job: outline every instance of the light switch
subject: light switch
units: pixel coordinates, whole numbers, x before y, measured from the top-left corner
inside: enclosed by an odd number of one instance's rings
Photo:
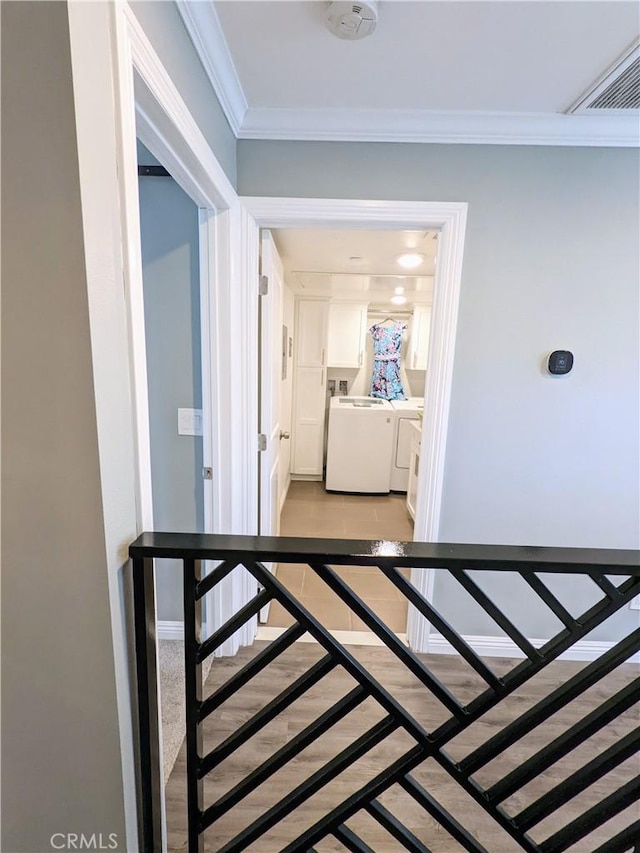
[[[203,432],[202,427],[202,410],[187,408],[178,408],[178,435],[202,436]]]

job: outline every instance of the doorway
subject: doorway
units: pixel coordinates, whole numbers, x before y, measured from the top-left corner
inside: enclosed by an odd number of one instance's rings
[[[430,416],[423,426],[416,481],[420,492],[415,507],[414,538],[419,541],[438,541],[449,408],[467,208],[466,203],[403,202],[269,198],[243,198],[245,247],[247,255],[247,269],[257,268],[259,227],[274,229],[299,227],[361,229],[380,231],[402,229],[422,231],[431,229],[439,232],[438,266],[435,272],[433,308],[430,327],[429,362],[423,403]],[[427,651],[429,628],[425,620],[413,619],[410,611],[407,627],[408,643],[417,651]],[[420,593],[430,601],[433,594],[433,571],[411,572],[411,581]],[[315,361],[311,357],[308,366],[318,372],[324,368],[324,360]]]
[[[435,230],[310,229],[301,227],[261,232],[261,270],[268,278],[261,301],[261,411],[266,450],[261,453],[261,500],[283,510],[272,519],[261,511],[261,531],[271,535],[362,540],[383,539],[406,541],[414,538],[412,510],[407,505],[412,434],[419,436],[424,403],[429,334],[438,234]],[[328,629],[361,632],[366,626],[306,567],[280,567],[276,575]],[[400,633],[406,632],[407,600],[375,570],[362,568],[341,570],[340,574],[389,627]],[[372,388],[375,337],[377,351],[394,343],[399,358],[394,363],[377,361],[385,382],[392,377],[394,385]],[[276,603],[261,620],[269,628],[285,628],[292,618]],[[415,266],[410,272],[397,262],[409,253]]]
[[[139,210],[144,312],[144,320],[152,503],[155,528],[159,530],[203,533],[205,495],[203,475],[201,285],[198,206],[138,139],[137,144]],[[183,568],[180,561],[166,559],[155,562],[155,588],[158,628],[159,702],[161,713],[162,762],[165,784],[173,767],[184,736]]]
[[[149,418],[153,514],[156,530],[204,533],[204,519],[201,334],[198,210],[196,204],[178,185],[155,157],[138,141],[138,180]],[[161,633],[166,623],[180,622],[182,618],[182,572],[177,561],[163,561],[157,568],[157,604]]]
[[[413,525],[407,514],[404,494],[369,496],[326,492],[323,482],[294,481],[291,485],[281,518],[281,535],[286,536],[373,540],[380,538],[405,541],[413,539]],[[279,565],[276,574],[283,584],[321,623],[334,632],[358,632],[350,637],[341,637],[345,641],[364,643],[373,637],[366,625],[318,578],[308,565]],[[379,618],[395,633],[405,636],[407,623],[407,599],[375,568],[360,566],[344,566],[336,569],[337,573]],[[273,603],[266,627],[276,629],[293,625],[294,619],[279,603]]]

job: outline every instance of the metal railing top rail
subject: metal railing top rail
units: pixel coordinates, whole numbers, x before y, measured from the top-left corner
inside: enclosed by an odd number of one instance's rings
[[[566,574],[588,574],[592,571],[615,575],[640,576],[640,550],[635,550],[499,545],[408,542],[385,540],[326,539],[310,538],[156,532],[144,532],[130,545],[129,554],[133,558],[216,559],[237,559],[239,553],[250,553],[253,559],[262,562],[313,562],[319,560],[327,564],[380,565],[387,561],[396,567],[453,568],[500,571],[518,571],[527,570]]]

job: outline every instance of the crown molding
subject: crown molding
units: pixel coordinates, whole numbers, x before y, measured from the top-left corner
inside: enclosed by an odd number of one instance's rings
[[[636,116],[595,116],[552,114],[483,112],[439,112],[412,110],[285,109],[249,108],[240,127],[238,137],[242,139],[389,142],[460,144],[630,147],[640,146],[640,125]]]
[[[640,125],[637,115],[581,115],[561,113],[514,113],[471,111],[467,112],[384,109],[271,108],[249,107],[213,3],[209,0],[198,2],[174,1],[213,89],[236,137],[242,139],[309,141],[394,142],[420,143],[607,147],[640,147]]]
[[[175,0],[176,6],[195,49],[235,136],[238,137],[248,106],[245,95],[234,64],[215,9],[212,2],[186,2],[186,0]]]

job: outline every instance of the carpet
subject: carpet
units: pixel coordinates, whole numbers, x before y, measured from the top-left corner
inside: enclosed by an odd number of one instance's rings
[[[162,729],[163,773],[165,786],[168,780],[185,736],[185,707],[184,692],[185,688],[184,669],[184,644],[182,640],[160,640],[158,644],[159,654],[160,690],[160,702]],[[211,656],[203,666],[203,680],[207,678],[212,660]]]

